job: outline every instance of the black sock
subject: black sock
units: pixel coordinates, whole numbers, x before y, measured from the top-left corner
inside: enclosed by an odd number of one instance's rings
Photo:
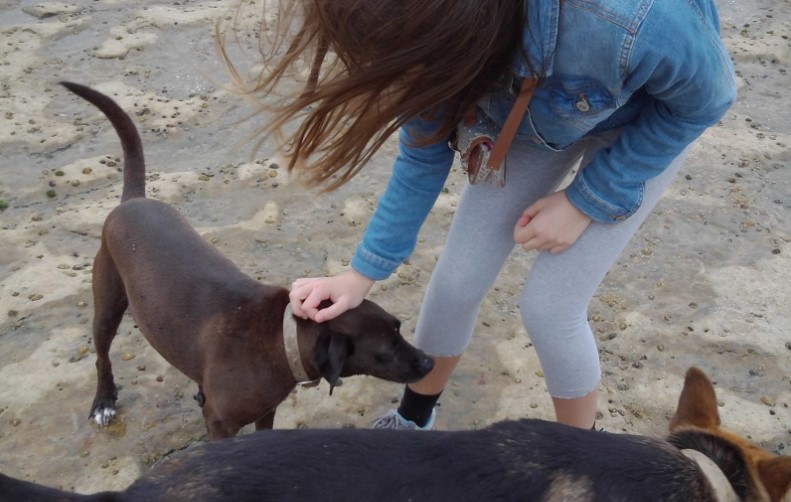
[[[421,427],[427,423],[431,415],[432,411],[442,392],[435,395],[425,395],[414,392],[409,387],[405,387],[401,402],[397,411],[404,419],[412,421]]]

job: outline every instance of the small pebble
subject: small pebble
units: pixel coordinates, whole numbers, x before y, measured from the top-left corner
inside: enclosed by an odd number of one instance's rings
[[[136,357],[134,353],[126,352],[128,353],[124,353],[121,357],[122,360],[127,361],[128,361]]]

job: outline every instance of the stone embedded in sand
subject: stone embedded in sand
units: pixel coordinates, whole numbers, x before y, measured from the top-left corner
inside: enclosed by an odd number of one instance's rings
[[[760,400],[763,404],[772,407],[776,406],[775,405],[775,400],[769,396],[763,395]]]
[[[397,269],[396,274],[400,280],[401,284],[412,284],[416,282],[420,274],[420,269],[414,266],[406,264],[403,264]]]
[[[80,9],[77,5],[71,4],[52,2],[47,3],[40,3],[35,5],[22,8],[22,11],[39,19],[42,19],[55,16],[61,14],[72,13],[76,12]]]
[[[137,34],[128,32],[125,27],[121,26],[112,29],[111,34],[112,38],[105,40],[99,48],[93,54],[98,58],[103,59],[124,58],[131,50],[140,49],[147,45],[150,45],[156,42],[158,38],[156,34],[150,33],[145,33]]]
[[[43,295],[36,293],[37,294],[32,294],[28,296],[28,299],[32,301],[37,301],[43,298]]]
[[[135,358],[137,356],[133,353],[127,352],[122,355],[121,358],[124,361],[128,361]]]

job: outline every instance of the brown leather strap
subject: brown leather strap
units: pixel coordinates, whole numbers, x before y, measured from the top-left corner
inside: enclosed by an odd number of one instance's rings
[[[488,161],[488,167],[492,170],[499,170],[504,160],[521,122],[527,110],[537,84],[537,80],[532,78],[525,78],[522,83],[519,94],[501,130]]]

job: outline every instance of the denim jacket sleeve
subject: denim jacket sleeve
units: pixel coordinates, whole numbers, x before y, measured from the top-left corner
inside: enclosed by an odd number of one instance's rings
[[[369,223],[363,239],[359,245],[350,264],[356,271],[374,280],[385,279],[411,254],[415,247],[419,230],[440,194],[449,173],[454,157],[454,152],[445,141],[425,146],[416,146],[415,139],[421,132],[425,133],[432,130],[433,123],[420,119],[413,119],[402,127],[399,134],[399,152],[388,184]]]
[[[632,92],[642,88],[651,98],[636,121],[624,127],[621,136],[610,149],[599,152],[592,162],[583,168],[566,190],[567,196],[573,205],[595,220],[609,222],[622,220],[634,213],[640,207],[645,182],[663,171],[678,155],[710,126],[718,122],[735,100],[736,87],[732,63],[719,39],[718,26],[711,26],[701,34],[700,25],[686,29],[679,27],[670,34],[657,15],[645,20],[632,50],[624,85],[631,88]],[[657,40],[662,42],[661,51],[656,48]]]

